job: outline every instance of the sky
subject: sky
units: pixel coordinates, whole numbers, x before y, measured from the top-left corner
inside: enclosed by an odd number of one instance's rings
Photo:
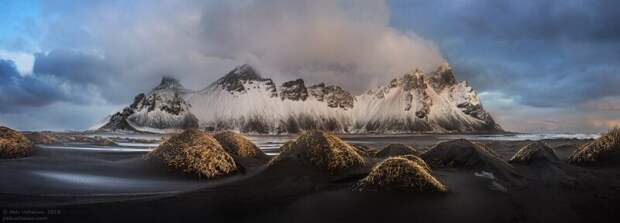
[[[74,0],[41,1],[29,0],[0,0],[0,124],[22,130],[82,130],[130,103],[134,95],[148,91],[165,75],[176,77],[188,88],[199,90],[237,66],[246,63],[253,65],[263,74],[279,81],[302,77],[308,82],[325,82],[337,84],[357,94],[417,68],[430,72],[443,62],[451,63],[457,80],[465,80],[477,90],[487,111],[507,130],[523,132],[600,132],[620,123],[620,13],[620,1],[539,0],[440,0],[434,1],[412,0],[267,0],[205,1],[139,0],[135,1],[107,0],[78,1]]]

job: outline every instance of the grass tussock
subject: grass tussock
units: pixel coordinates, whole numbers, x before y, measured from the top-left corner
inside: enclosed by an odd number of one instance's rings
[[[182,170],[183,172],[197,174],[202,177],[212,178],[230,175],[239,170],[238,167],[233,159],[215,139],[207,134],[196,129],[190,129],[173,136],[166,140],[156,149],[147,155],[147,159],[154,159],[162,162],[169,167]]]
[[[580,148],[573,152],[569,158],[569,162],[575,164],[586,164],[609,159],[614,158],[620,158],[620,127],[614,127],[605,134],[591,143],[584,146]]]
[[[423,159],[418,156],[414,155],[405,155],[401,156],[396,156],[399,157],[404,158],[412,161],[417,163],[417,164],[421,166],[429,172],[431,172],[431,169]]]
[[[376,157],[389,157],[405,155],[412,155],[419,156],[420,154],[417,150],[412,147],[408,145],[402,144],[390,144],[383,149],[375,154]]]
[[[559,159],[553,150],[553,149],[548,146],[542,142],[535,142],[525,146],[512,156],[509,162],[514,163],[519,163],[528,164],[534,161],[559,161]]]
[[[33,145],[30,140],[20,133],[16,131],[6,127],[0,126],[0,158],[16,158],[30,156],[33,152]]]
[[[93,143],[96,145],[101,146],[113,146],[118,145],[115,142],[109,139],[100,137],[96,137],[93,139]]]
[[[350,168],[350,167],[364,165],[366,160],[350,145],[346,143],[339,138],[331,134],[320,131],[310,131],[302,134],[293,142],[285,144],[281,150],[281,154],[270,161],[269,166],[273,166],[286,159],[301,159],[310,163],[318,168],[332,172],[335,172]]]
[[[354,190],[361,191],[396,191],[419,192],[447,192],[447,187],[440,182],[425,168],[417,162],[404,157],[393,157],[385,160],[376,165],[366,177],[361,180],[354,186]]]
[[[54,144],[58,143],[59,141],[56,137],[50,134],[43,133],[39,132],[35,132],[25,135],[32,143],[37,144],[41,144],[45,145]]]
[[[242,135],[231,131],[225,131],[227,132],[222,132],[213,136],[228,153],[236,155],[240,157],[249,158],[267,158],[267,156],[253,143]]]

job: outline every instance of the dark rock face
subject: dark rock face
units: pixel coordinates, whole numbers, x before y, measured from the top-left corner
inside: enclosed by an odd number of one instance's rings
[[[438,92],[449,86],[451,86],[457,84],[456,78],[454,76],[452,69],[449,65],[445,64],[444,64],[438,68],[433,74],[429,80],[429,82],[434,89]]]
[[[135,129],[127,122],[127,118],[132,114],[135,112],[133,110],[126,107],[120,112],[118,112],[111,116],[109,121],[103,126],[99,129],[108,130],[129,130],[134,131]]]
[[[390,89],[398,87],[402,87],[403,91],[405,91],[402,96],[402,101],[404,104],[404,111],[410,111],[414,102],[413,100],[419,100],[423,103],[423,107],[415,112],[416,117],[420,119],[426,118],[429,113],[432,103],[429,96],[426,91],[428,84],[426,83],[424,75],[421,74],[421,71],[417,70],[415,72],[407,73],[403,77],[394,79],[389,83],[387,88],[380,89],[375,91],[376,92],[370,91],[369,93],[374,95],[376,98],[381,99],[385,97],[385,93]]]
[[[307,99],[308,95],[308,91],[302,79],[296,79],[298,80],[290,81],[286,82],[282,84],[280,92],[280,96],[282,100],[289,99],[287,100],[300,101],[304,101]]]
[[[181,126],[168,126],[170,123],[166,120],[156,120],[147,127],[164,128],[180,128],[185,129],[198,127],[198,119],[187,110],[191,106],[184,100],[182,95],[187,91],[176,79],[169,77],[163,77],[161,83],[157,86],[148,94],[141,93],[135,96],[133,101],[130,106],[126,107],[121,111],[116,113],[111,116],[109,121],[99,129],[106,130],[126,130],[135,131],[136,129],[129,124],[129,121],[136,122],[138,118],[131,116],[142,110],[149,112],[160,112],[176,116],[185,114]]]
[[[327,86],[323,83],[319,83],[321,84],[314,85],[310,87],[310,94],[314,97],[319,101],[325,101],[329,107],[336,108],[341,108],[346,110],[353,108],[355,99],[350,93],[344,90],[341,87],[334,85]]]
[[[134,97],[134,101],[132,103],[129,107],[125,107],[121,112],[118,112],[112,115],[108,123],[101,127],[101,129],[112,130],[129,130],[134,131],[135,129],[127,122],[127,118],[133,114],[138,107],[138,105],[142,103],[145,99],[145,93],[140,93]],[[163,84],[163,79],[162,82]]]
[[[481,105],[473,105],[467,102],[459,104],[456,106],[461,109],[464,113],[481,120],[491,123],[495,123],[494,121],[488,113],[483,109]]]
[[[178,115],[182,112],[186,110],[183,108],[189,106],[181,97],[178,93],[174,93],[174,95],[171,100],[167,100],[158,93],[153,93],[141,101],[137,103],[135,109],[139,110],[146,109],[150,112],[155,110],[158,107],[160,110],[171,114]],[[159,103],[161,106],[157,106]]]
[[[216,84],[222,86],[222,88],[230,92],[235,92],[244,93],[248,91],[244,86],[245,83],[264,82],[270,92],[272,97],[277,97],[277,90],[274,82],[269,78],[264,78],[257,73],[254,68],[249,65],[245,64],[232,70],[228,74],[216,81]]]
[[[178,80],[172,77],[168,76],[164,76],[161,81],[159,85],[153,89],[154,91],[158,90],[167,89],[183,89],[183,87]]]

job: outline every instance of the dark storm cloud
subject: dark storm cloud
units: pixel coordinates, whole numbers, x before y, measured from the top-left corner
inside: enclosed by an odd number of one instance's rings
[[[104,60],[95,56],[66,50],[56,50],[46,54],[39,53],[35,55],[35,59],[33,67],[33,73],[40,74],[52,75],[73,83],[80,84],[89,84],[106,85],[112,80],[114,80],[114,75],[117,73],[111,65],[106,64]]]
[[[3,105],[0,112],[15,112],[27,108],[43,107],[56,102],[66,102],[78,104],[87,104],[96,103],[102,98],[109,101],[119,100],[119,91],[101,91],[119,84],[114,67],[98,56],[73,51],[61,50],[56,50],[49,53],[40,53],[35,56],[32,74],[22,75],[17,70],[13,61],[7,60],[0,60],[0,104]]]
[[[15,112],[23,107],[42,106],[50,104],[60,100],[65,100],[66,96],[63,92],[43,81],[30,76],[21,77],[13,62],[9,60],[0,60],[0,105],[0,112]]]
[[[469,80],[474,86],[483,91],[498,91],[518,98],[520,103],[540,107],[565,107],[587,102],[594,99],[620,94],[620,90],[615,86],[620,83],[620,28],[620,1],[605,0],[601,1],[560,0],[542,1],[533,0],[517,1],[482,0],[480,1],[390,1],[393,12],[393,25],[406,29],[416,30],[421,35],[436,40],[444,54],[456,69],[458,78]]]

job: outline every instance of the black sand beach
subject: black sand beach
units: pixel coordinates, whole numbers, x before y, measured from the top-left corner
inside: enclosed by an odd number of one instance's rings
[[[613,222],[620,217],[620,169],[616,166],[597,166],[587,167],[573,166],[566,163],[569,154],[578,146],[589,141],[574,139],[552,139],[543,141],[555,150],[562,162],[531,165],[511,164],[518,175],[508,179],[493,173],[457,168],[433,168],[432,174],[449,188],[449,192],[444,194],[381,192],[353,192],[351,186],[364,175],[353,173],[333,175],[317,170],[300,168],[269,169],[262,165],[248,165],[244,173],[221,179],[207,180],[177,172],[143,159],[144,154],[150,149],[144,145],[103,147],[85,144],[38,145],[32,157],[0,161],[0,206],[3,210],[3,221],[40,220],[55,222],[77,221],[82,222],[384,222],[392,220],[403,222]],[[355,144],[364,144],[371,152],[391,143],[408,144],[423,152],[438,142],[455,136],[422,135],[418,136],[342,136],[345,141]],[[479,140],[475,141],[488,146],[503,160],[507,161],[519,148],[533,141],[521,141]],[[268,139],[257,137],[249,137],[263,149],[271,152],[288,138]],[[378,158],[367,157],[370,163],[379,162]]]

